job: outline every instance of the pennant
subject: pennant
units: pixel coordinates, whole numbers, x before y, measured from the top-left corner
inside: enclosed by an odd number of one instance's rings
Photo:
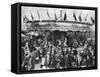
[[[67,18],[66,12],[65,11],[64,18],[64,22]]]
[[[37,9],[37,13],[40,20],[40,15]]]
[[[87,21],[87,19],[88,13],[85,18],[85,21]]]
[[[55,12],[55,20],[57,20],[57,16]]]
[[[23,16],[23,22],[26,23],[30,20],[28,18],[25,14],[25,16]]]
[[[34,18],[31,12],[30,12],[32,20],[33,22],[34,20]]]
[[[60,17],[62,21],[62,9],[60,12]]]
[[[91,16],[91,20],[94,25],[95,21]]]
[[[73,16],[75,20],[76,22],[77,20],[75,13],[76,12],[74,12]]]
[[[50,15],[49,14],[47,10],[47,16],[51,19]]]
[[[79,19],[80,23],[82,21],[81,14],[80,12]]]

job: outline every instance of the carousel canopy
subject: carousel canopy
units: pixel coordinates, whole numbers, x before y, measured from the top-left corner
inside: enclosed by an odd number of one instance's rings
[[[50,8],[34,7],[27,7],[23,6],[22,9],[22,28],[21,26],[22,31],[26,31],[39,29],[44,30],[48,30],[55,31],[53,30],[66,31],[70,30],[73,31],[88,31],[95,28],[93,28],[95,25],[95,11],[91,10],[86,10],[72,9],[68,9],[54,8]]]

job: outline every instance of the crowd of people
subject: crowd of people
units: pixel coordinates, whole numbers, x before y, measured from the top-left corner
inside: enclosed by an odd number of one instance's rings
[[[87,37],[84,36],[85,33],[82,33],[80,32],[81,37],[80,35],[79,37],[79,31],[78,33],[76,32],[77,33],[71,32],[65,32],[67,33],[63,40],[62,39],[58,39],[48,40],[44,37],[46,36],[42,36],[40,35],[36,36],[32,35],[28,37],[28,40],[25,40],[23,37],[21,40],[21,56],[22,64],[21,62],[22,70],[25,71],[34,70],[38,70],[39,67],[40,70],[45,69],[60,69],[75,68],[86,67],[90,67],[95,65],[95,45],[94,40],[88,40]],[[38,67],[36,67],[37,63],[38,65]]]

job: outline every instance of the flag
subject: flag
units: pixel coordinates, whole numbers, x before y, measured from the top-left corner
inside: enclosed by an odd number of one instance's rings
[[[74,12],[73,16],[75,20],[76,22],[77,20],[75,13],[76,12]]]
[[[37,13],[40,20],[40,15],[37,9]]]
[[[23,16],[23,22],[26,23],[30,20],[28,18],[25,14],[25,16]]]
[[[85,18],[85,21],[87,21],[87,19],[88,13]]]
[[[64,22],[67,18],[66,12],[65,11],[64,18]]]
[[[27,17],[23,16],[23,22],[25,22],[26,18]]]
[[[60,12],[60,17],[62,21],[62,9]]]
[[[91,20],[94,25],[95,21],[91,16]]]
[[[49,14],[47,10],[47,16],[51,19],[50,15]]]
[[[55,12],[55,20],[57,20],[57,16]]]
[[[34,20],[34,18],[31,12],[30,12],[32,20],[33,22]]]
[[[80,23],[82,21],[81,14],[80,12],[79,19]]]

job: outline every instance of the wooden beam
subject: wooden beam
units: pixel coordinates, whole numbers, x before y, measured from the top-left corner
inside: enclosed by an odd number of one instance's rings
[[[27,23],[33,23],[46,22],[54,22],[55,24],[55,22],[68,23],[78,24],[87,25],[91,26],[95,24],[83,22],[70,21],[65,21],[57,20],[59,21],[53,20],[41,20],[43,21],[37,20],[33,20],[35,21],[27,21]]]

